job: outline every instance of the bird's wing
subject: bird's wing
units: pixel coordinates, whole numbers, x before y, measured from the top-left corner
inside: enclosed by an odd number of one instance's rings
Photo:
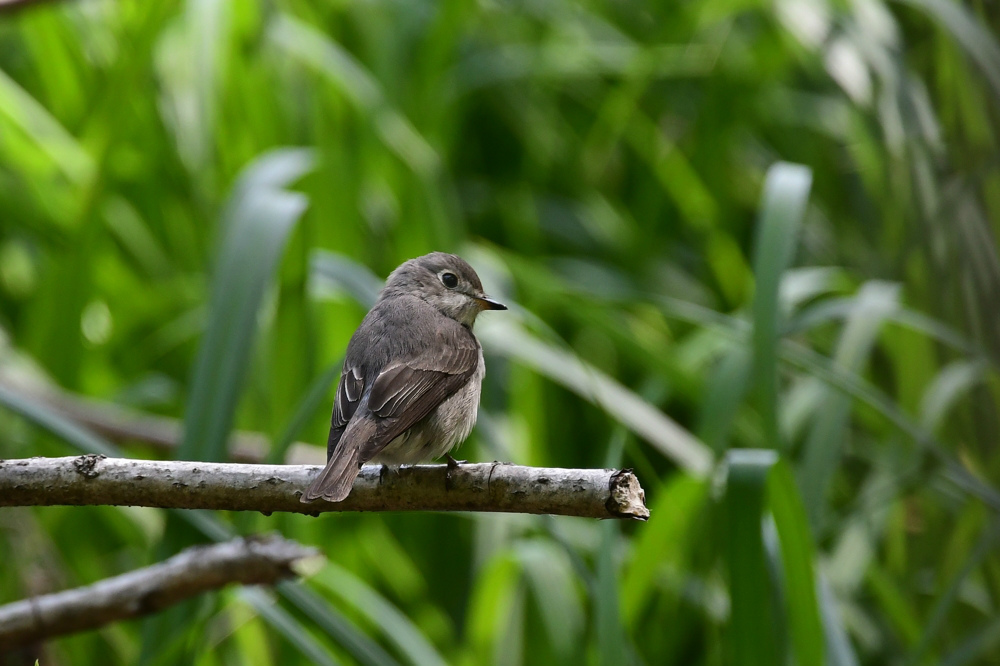
[[[347,425],[357,409],[360,403],[364,388],[363,369],[350,365],[346,359],[334,400],[334,406],[331,421],[331,427],[328,438],[328,460],[332,457]]]
[[[367,403],[368,410],[375,419],[377,426],[375,436],[360,444],[359,459],[363,462],[370,460],[390,442],[425,417],[442,402],[461,388],[473,376],[479,361],[479,347],[470,335],[468,340],[459,345],[433,345],[408,359],[391,363],[379,373],[374,382]]]

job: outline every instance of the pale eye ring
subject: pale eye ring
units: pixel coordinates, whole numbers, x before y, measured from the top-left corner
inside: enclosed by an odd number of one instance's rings
[[[444,272],[440,274],[440,279],[442,283],[446,288],[453,289],[458,286],[458,280],[457,276],[453,273],[449,272]]]

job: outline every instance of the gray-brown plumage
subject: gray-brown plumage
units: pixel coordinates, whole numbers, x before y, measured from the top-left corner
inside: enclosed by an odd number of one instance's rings
[[[481,347],[471,330],[477,315],[485,309],[502,310],[507,308],[484,294],[479,277],[469,264],[455,255],[436,252],[403,263],[389,277],[378,299],[350,340],[334,402],[326,467],[301,498],[304,503],[320,498],[335,502],[347,497],[363,463],[378,462],[389,465],[412,464],[442,456],[467,437],[475,424],[485,368]]]

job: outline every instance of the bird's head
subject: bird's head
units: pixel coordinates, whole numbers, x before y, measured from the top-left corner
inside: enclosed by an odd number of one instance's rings
[[[400,265],[388,278],[381,296],[401,294],[413,295],[425,301],[447,316],[463,324],[471,327],[479,313],[485,310],[507,310],[506,306],[485,294],[480,280],[474,269],[465,261],[456,255],[439,252],[434,252],[408,261]]]

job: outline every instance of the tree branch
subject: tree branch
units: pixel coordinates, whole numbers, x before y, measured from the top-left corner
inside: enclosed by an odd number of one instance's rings
[[[451,470],[447,465],[402,466],[397,472],[375,465],[364,466],[349,498],[340,503],[315,502],[305,505],[298,500],[303,490],[320,471],[320,466],[270,465],[117,459],[91,454],[81,456],[0,461],[0,506],[99,505],[128,505],[165,508],[311,513],[338,511],[468,511],[549,514],[599,518],[648,519],[644,493],[631,470],[594,470],[526,467],[504,463],[463,464]]]
[[[161,563],[100,581],[91,585],[14,602],[0,607],[0,648],[10,648],[57,636],[94,628],[116,621],[153,613],[193,596],[234,583],[270,585],[295,575],[297,566],[303,559],[321,557],[316,550],[273,535],[261,538],[243,538],[223,543],[189,548]]]

